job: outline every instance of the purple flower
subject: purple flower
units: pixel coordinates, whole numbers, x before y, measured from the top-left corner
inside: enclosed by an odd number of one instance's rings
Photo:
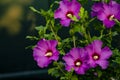
[[[104,24],[106,28],[110,28],[114,26],[115,24],[114,18],[115,19],[120,20],[120,4],[116,3],[116,2],[111,0],[108,4],[106,3],[100,3],[102,2],[98,3],[95,3],[92,7],[92,13],[91,11],[92,15],[93,16],[97,16],[98,19],[104,22],[102,23]]]
[[[33,56],[35,61],[37,61],[38,66],[42,68],[45,67],[47,67],[54,59],[55,61],[58,60],[59,56],[58,57],[59,53],[57,49],[56,51],[57,41],[55,40],[49,40],[41,39],[37,44],[35,48],[33,50]]]
[[[69,71],[73,68],[77,74],[85,74],[85,71],[89,69],[89,65],[87,64],[88,58],[89,60],[87,52],[82,48],[72,48],[74,49],[70,50],[70,52],[66,54],[63,58],[63,59],[66,63],[65,66],[67,71]]]
[[[102,69],[106,69],[107,68],[109,64],[108,60],[112,55],[112,51],[108,48],[110,47],[105,46],[107,47],[102,48],[102,43],[103,45],[102,41],[98,40],[94,40],[93,42],[86,47],[87,52],[88,51],[90,61],[89,59],[88,64],[89,62],[90,66],[94,68],[99,65],[100,67],[101,65]]]
[[[80,3],[75,0],[70,0],[72,1],[66,0],[62,0],[61,2],[60,0],[60,5],[58,9],[55,11],[54,16],[55,19],[58,18],[60,19],[60,22],[63,26],[67,26],[65,27],[69,26],[69,25],[72,20],[71,21],[70,16],[76,16],[77,20],[78,19],[80,18],[78,14],[79,14],[81,5],[80,4]]]

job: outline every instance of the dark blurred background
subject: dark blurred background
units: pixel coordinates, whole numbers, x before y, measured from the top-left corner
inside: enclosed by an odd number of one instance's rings
[[[47,10],[49,5],[49,4],[48,0],[0,0],[0,80],[11,80],[9,79],[16,80],[20,79],[39,80],[52,80],[50,76],[48,76],[46,67],[45,69],[40,69],[37,65],[32,56],[32,50],[30,49],[26,49],[24,48],[34,43],[31,41],[25,38],[28,35],[33,35],[35,34],[34,27],[45,23],[42,17],[38,14],[32,12],[29,8],[30,6],[34,6],[37,9],[43,9]]]

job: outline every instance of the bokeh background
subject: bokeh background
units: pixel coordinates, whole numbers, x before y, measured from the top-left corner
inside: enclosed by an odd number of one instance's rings
[[[32,54],[32,50],[30,49],[25,49],[25,47],[26,47],[34,43],[34,42],[31,41],[27,39],[26,38],[27,35],[35,35],[36,33],[34,29],[34,27],[39,25],[44,24],[44,19],[39,14],[35,13],[32,12],[29,7],[32,6],[33,6],[37,9],[43,9],[47,10],[49,5],[49,4],[48,0],[0,0],[0,80],[16,80],[21,79],[38,80],[50,80],[51,78],[47,73],[47,69],[41,69],[37,66],[35,61],[33,59]]]

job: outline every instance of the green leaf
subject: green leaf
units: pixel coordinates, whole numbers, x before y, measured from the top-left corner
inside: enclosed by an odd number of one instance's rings
[[[45,38],[45,36],[47,28],[46,26],[41,26],[43,25],[39,26],[35,27],[35,28],[38,32],[40,38]]]
[[[48,74],[52,75],[50,76],[55,76],[56,78],[60,76],[61,73],[57,70],[59,69],[54,68],[50,68],[49,70],[48,68]]]
[[[74,31],[73,29],[70,29],[69,32],[70,35],[73,36],[75,32]]]
[[[116,19],[113,20],[120,26],[120,21],[119,21]]]
[[[115,32],[112,32],[112,36],[114,36],[118,35],[117,31],[113,31]]]
[[[32,49],[36,46],[34,45],[29,46],[25,47],[25,49]]]
[[[60,80],[66,80],[66,77],[60,77]]]
[[[52,10],[50,10],[52,9],[48,10],[48,13],[50,17],[54,17],[54,14]]]
[[[42,13],[33,7],[31,5],[29,8],[34,12],[41,14]]]
[[[34,28],[38,31],[39,31],[44,29],[45,27],[41,25]]]
[[[54,17],[54,14],[52,10],[50,9],[47,11],[46,11],[42,9],[40,11],[42,16],[46,18],[46,22],[49,18],[50,19]]]
[[[83,26],[84,25],[75,25],[72,29],[73,31],[73,35],[75,32],[79,32],[80,34],[84,34],[83,33],[85,30]]]
[[[52,73],[55,69],[56,68],[51,68],[49,69],[48,70],[48,74],[52,74]]]
[[[99,79],[102,75],[102,71],[98,70],[97,72],[98,74]]]
[[[113,50],[113,54],[116,58],[116,56],[120,56],[120,53],[119,48],[118,50],[117,48]]]
[[[71,80],[78,80],[78,77],[75,75],[71,77]]]
[[[40,39],[35,36],[26,36],[27,39],[34,40],[38,40]]]
[[[84,11],[85,11],[83,7],[82,8],[81,6],[79,15],[82,19],[84,16]]]
[[[92,39],[92,41],[97,40],[101,40],[101,37],[93,36]]]
[[[87,10],[86,10],[82,7],[81,6],[79,15],[81,19],[80,20],[80,21],[85,22],[85,18],[86,20],[88,18],[88,14]]]
[[[118,57],[116,57],[115,63],[116,61],[119,65],[120,64],[120,56]]]

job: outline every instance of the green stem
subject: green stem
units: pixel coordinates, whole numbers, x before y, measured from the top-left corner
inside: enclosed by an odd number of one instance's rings
[[[56,40],[58,41],[57,36],[52,27],[51,25],[50,27],[52,32]]]
[[[104,37],[103,36],[103,31],[105,30],[101,30],[100,34],[100,38]]]
[[[75,43],[76,40],[74,35],[73,37],[73,44],[75,48],[76,46],[76,41]]]
[[[96,17],[95,17],[91,19],[90,19],[88,23],[90,23],[96,19]]]
[[[100,32],[100,39],[104,36],[103,33],[105,26],[104,25],[102,26],[103,28]]]
[[[112,41],[112,29],[109,30],[110,38]]]
[[[32,7],[29,7],[32,11],[40,14],[42,13],[36,9],[35,8],[31,6]]]
[[[89,37],[88,42],[91,42],[92,41],[91,36],[89,30],[88,33],[88,39]]]
[[[56,40],[58,41],[57,35],[53,29],[54,25],[54,24],[51,23],[51,21],[52,20],[48,20],[46,24],[46,25],[48,28],[50,23],[51,24],[50,27],[51,30]]]
[[[116,19],[113,20],[120,26],[120,21],[119,21]]]
[[[61,69],[61,68],[58,63],[57,65],[58,67],[61,72],[65,75],[67,74]]]
[[[82,25],[83,33],[83,34],[86,40],[87,44],[90,42],[87,40],[89,40],[88,36],[86,32],[86,28],[83,26]]]

